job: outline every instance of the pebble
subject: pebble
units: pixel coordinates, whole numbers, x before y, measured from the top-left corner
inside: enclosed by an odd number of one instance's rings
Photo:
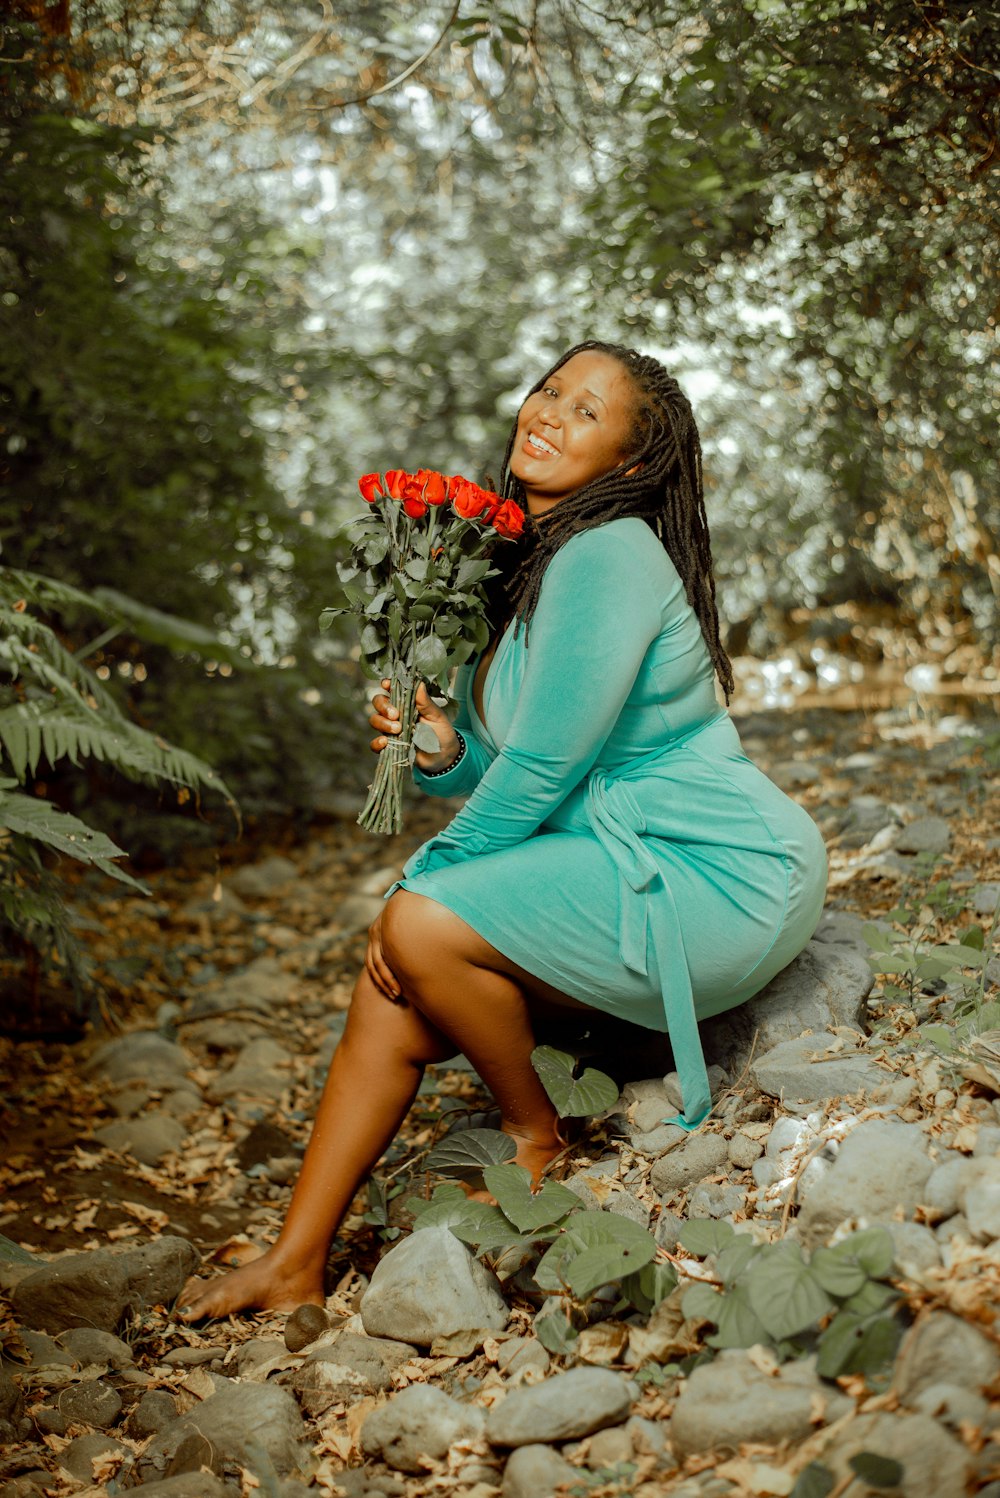
[[[491,1408],[487,1418],[486,1436],[493,1445],[508,1447],[575,1439],[626,1419],[638,1394],[637,1387],[621,1375],[604,1368],[586,1367],[555,1375],[540,1384],[515,1388]]]
[[[500,1345],[497,1357],[497,1366],[499,1371],[506,1376],[510,1377],[529,1368],[536,1369],[543,1374],[548,1372],[551,1362],[550,1354],[535,1337],[514,1337]]]
[[[292,1352],[298,1352],[313,1342],[329,1328],[329,1319],[324,1307],[313,1304],[303,1304],[292,1312],[286,1323],[284,1333],[284,1342],[287,1349]]]
[[[703,1133],[689,1136],[685,1145],[656,1160],[649,1179],[653,1188],[660,1196],[670,1196],[728,1164],[728,1144],[720,1134]]]
[[[895,848],[897,852],[907,854],[918,854],[924,852],[935,854],[943,853],[949,848],[951,840],[951,831],[948,821],[943,817],[931,815],[917,818],[902,828],[895,838]]]
[[[501,1498],[552,1498],[560,1487],[563,1491],[580,1478],[580,1472],[550,1447],[542,1444],[529,1444],[513,1450],[506,1464],[501,1489]]]
[[[82,1424],[106,1430],[115,1424],[121,1412],[123,1402],[114,1388],[100,1380],[86,1380],[62,1390],[59,1396],[57,1406],[60,1414],[72,1424]]]
[[[177,1413],[175,1399],[164,1389],[151,1389],[144,1393],[130,1413],[127,1424],[128,1432],[133,1438],[141,1441],[161,1430],[175,1418]]]
[[[742,1133],[737,1132],[729,1141],[728,1150],[729,1162],[738,1169],[749,1169],[758,1158],[763,1154],[764,1144],[758,1139],[753,1139]]]
[[[228,877],[227,884],[228,888],[243,899],[263,899],[283,888],[292,880],[298,878],[298,867],[289,859],[279,855],[272,855],[255,863],[244,865]]]
[[[90,1432],[74,1439],[63,1449],[58,1458],[59,1465],[75,1479],[89,1486],[93,1483],[94,1461],[104,1461],[107,1457],[120,1458],[126,1456],[127,1448],[119,1441],[104,1432]]]
[[[180,1151],[188,1136],[188,1131],[181,1121],[164,1110],[156,1110],[130,1119],[121,1119],[95,1130],[94,1137],[97,1143],[117,1153],[130,1155],[142,1164],[156,1167],[163,1159]]]
[[[436,1338],[458,1331],[480,1329],[503,1330],[510,1315],[496,1276],[446,1227],[418,1230],[392,1247],[377,1265],[359,1306],[363,1324],[368,1335],[399,1338],[428,1348]]]
[[[431,1461],[443,1458],[457,1441],[474,1441],[483,1431],[485,1416],[479,1407],[459,1403],[434,1386],[423,1384],[411,1384],[367,1417],[361,1428],[361,1445],[367,1455],[378,1457],[397,1470],[412,1473],[427,1472]]]
[[[833,1473],[836,1484],[847,1484],[851,1477],[850,1459],[864,1451],[899,1463],[903,1469],[902,1483],[891,1491],[903,1498],[943,1498],[966,1493],[969,1464],[964,1447],[938,1424],[922,1415],[878,1413],[860,1416],[849,1424],[832,1447],[824,1451],[823,1462]]]

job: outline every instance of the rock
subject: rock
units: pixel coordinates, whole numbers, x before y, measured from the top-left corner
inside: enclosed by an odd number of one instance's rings
[[[132,1409],[128,1419],[128,1432],[133,1438],[141,1441],[163,1429],[175,1418],[177,1413],[175,1400],[167,1391],[160,1389],[151,1389],[146,1392]]]
[[[116,1152],[130,1155],[144,1165],[154,1166],[167,1156],[179,1151],[187,1138],[187,1129],[178,1119],[161,1110],[156,1110],[138,1117],[114,1122],[95,1130],[94,1137],[99,1144]]]
[[[992,1241],[1000,1236],[1000,1159],[983,1156],[969,1161],[960,1186],[960,1207],[968,1222],[970,1234],[979,1241]]]
[[[920,1391],[939,1383],[946,1383],[979,1392],[987,1388],[1000,1371],[1000,1356],[993,1344],[967,1321],[943,1311],[935,1311],[916,1323],[904,1337],[897,1356],[893,1377],[893,1386],[904,1404],[911,1405]]]
[[[646,1229],[649,1225],[651,1211],[650,1207],[627,1190],[620,1190],[611,1194],[606,1203],[605,1210],[614,1215],[622,1217],[634,1222]]]
[[[385,908],[384,901],[381,897],[363,894],[348,895],[339,903],[333,913],[334,919],[326,934],[331,935],[335,932],[338,938],[356,934],[367,929]]]
[[[914,1411],[942,1421],[946,1425],[957,1429],[964,1421],[980,1430],[988,1428],[990,1417],[990,1407],[988,1401],[981,1395],[952,1383],[940,1382],[928,1386],[918,1392],[910,1402]]]
[[[674,1410],[669,1436],[675,1456],[682,1461],[693,1455],[710,1451],[736,1452],[742,1442],[767,1443],[800,1440],[812,1431],[817,1411],[829,1392],[809,1366],[784,1365],[774,1377],[761,1371],[744,1350],[722,1350],[712,1362],[695,1368],[683,1385]]]
[[[650,1179],[653,1189],[662,1196],[669,1196],[725,1166],[728,1162],[728,1144],[720,1134],[698,1133],[689,1136],[684,1145],[659,1158],[653,1166]]]
[[[81,1068],[86,1076],[96,1076],[113,1085],[136,1080],[150,1087],[175,1087],[184,1083],[191,1063],[185,1051],[177,1044],[166,1040],[155,1031],[132,1031],[101,1046]]]
[[[894,1219],[898,1208],[909,1218],[922,1200],[923,1191],[933,1167],[926,1153],[927,1138],[918,1127],[899,1122],[877,1120],[861,1123],[848,1134],[828,1172],[810,1191],[798,1217],[799,1236],[807,1248],[825,1242],[844,1219],[857,1219],[870,1224]]]
[[[574,1467],[556,1452],[544,1445],[529,1444],[512,1451],[505,1467],[500,1498],[551,1498],[562,1485],[565,1489],[580,1479],[579,1469]]]
[[[963,1157],[953,1157],[938,1164],[932,1171],[924,1188],[922,1204],[930,1210],[933,1220],[953,1217],[960,1209],[961,1188],[967,1173],[967,1162]]]
[[[392,1247],[375,1268],[370,1284],[361,1301],[360,1312],[365,1331],[371,1336],[397,1337],[421,1346],[429,1346],[436,1338],[456,1331],[478,1329],[501,1330],[507,1324],[508,1312],[496,1276],[445,1227],[418,1230]]]
[[[294,1392],[305,1414],[314,1419],[321,1419],[333,1405],[351,1404],[378,1391],[391,1386],[391,1380],[383,1367],[383,1380],[379,1385],[364,1374],[343,1364],[328,1359],[307,1362],[290,1375],[282,1375],[278,1381],[282,1384],[287,1383]]]
[[[168,1235],[141,1247],[113,1251],[105,1249],[55,1260],[26,1277],[16,1287],[12,1296],[16,1317],[26,1326],[57,1333],[79,1326],[114,1331],[127,1311],[173,1301],[198,1263],[198,1254],[186,1240]]]
[[[685,1130],[674,1124],[661,1124],[648,1132],[633,1132],[628,1136],[630,1145],[636,1152],[650,1158],[657,1158],[680,1145],[689,1136]]]
[[[929,853],[938,854],[945,852],[950,845],[951,833],[949,823],[944,817],[932,816],[919,817],[902,828],[895,839],[895,850],[900,853],[909,854]]]
[[[247,1171],[276,1157],[284,1157],[294,1150],[294,1142],[289,1135],[272,1123],[266,1120],[254,1124],[234,1148],[233,1157],[242,1171]]]
[[[731,1164],[738,1169],[749,1169],[753,1164],[763,1153],[764,1147],[760,1140],[752,1138],[740,1132],[736,1132],[730,1140],[728,1146],[728,1157]]]
[[[662,1207],[655,1225],[654,1234],[658,1246],[669,1251],[676,1249],[679,1239],[679,1234],[684,1225],[684,1220],[668,1209]]]
[[[244,899],[264,899],[293,880],[298,878],[298,867],[289,859],[276,854],[254,863],[245,865],[228,877],[228,888]]]
[[[215,1101],[223,1101],[234,1097],[274,1101],[292,1083],[292,1077],[289,1068],[293,1057],[284,1047],[269,1038],[260,1038],[252,1041],[244,1047],[231,1067],[212,1080],[208,1088],[209,1096]]]
[[[608,1427],[595,1433],[589,1440],[589,1448],[586,1460],[588,1468],[595,1470],[614,1467],[632,1460],[634,1455],[633,1443],[628,1425]]]
[[[315,1349],[306,1359],[306,1363],[331,1362],[350,1369],[362,1375],[375,1390],[389,1389],[392,1382],[390,1369],[415,1356],[415,1350],[406,1344],[400,1344],[345,1331],[340,1333],[332,1344]]]
[[[324,1308],[313,1304],[304,1304],[293,1311],[285,1325],[284,1340],[286,1348],[292,1352],[298,1352],[313,1342],[325,1331],[329,1328],[329,1319]]]
[[[969,1464],[964,1447],[937,1424],[922,1415],[900,1415],[879,1413],[860,1416],[849,1424],[835,1444],[823,1452],[823,1463],[831,1470],[838,1485],[851,1477],[850,1458],[864,1452],[898,1462],[903,1468],[902,1481],[891,1490],[901,1498],[944,1498],[965,1493]]]
[[[20,1386],[6,1371],[0,1369],[0,1421],[6,1422],[11,1425],[16,1425],[24,1412],[24,1401]]]
[[[164,1094],[161,1103],[162,1111],[171,1117],[179,1119],[182,1123],[189,1124],[202,1110],[204,1103],[200,1093],[190,1086],[185,1086]]]
[[[810,1058],[823,1054],[831,1037],[815,1034],[784,1041],[755,1059],[751,1066],[750,1075],[762,1092],[776,1098],[804,1102],[816,1102],[863,1092],[871,1093],[892,1080],[891,1074],[863,1052],[852,1052],[817,1061]]]
[[[119,1395],[111,1386],[98,1379],[85,1381],[67,1387],[60,1392],[57,1403],[58,1411],[70,1422],[106,1429],[115,1424],[121,1412],[122,1403]]]
[[[713,1218],[717,1219],[727,1217],[744,1209],[746,1205],[746,1192],[739,1185],[727,1185],[719,1183],[702,1183],[695,1187],[690,1196],[688,1206],[688,1217],[696,1219]]]
[[[1000,898],[1000,883],[988,882],[976,885],[971,894],[971,902],[974,913],[981,915],[992,915]]]
[[[637,1387],[621,1375],[605,1368],[588,1367],[572,1369],[532,1386],[523,1385],[512,1390],[490,1409],[486,1425],[486,1436],[493,1445],[507,1447],[576,1439],[625,1420],[638,1393]]]
[[[798,956],[769,982],[764,989],[740,1007],[706,1022],[702,1027],[706,1058],[721,1057],[732,1075],[738,1075],[748,1062],[757,1033],[755,1055],[784,1041],[798,1038],[806,1028],[819,1034],[832,1025],[860,1028],[866,1000],[875,980],[868,960],[852,949],[813,938]]]
[[[895,1245],[894,1261],[898,1270],[904,1274],[919,1274],[941,1265],[941,1255],[934,1234],[922,1224],[891,1222],[886,1224]]]
[[[176,1474],[162,1480],[143,1484],[139,1492],[147,1498],[232,1498],[233,1489],[221,1480],[204,1470]]]
[[[430,1464],[427,1459],[440,1460],[457,1441],[474,1440],[482,1434],[485,1418],[480,1408],[458,1403],[435,1386],[413,1383],[367,1417],[361,1428],[361,1445],[366,1454],[378,1457],[399,1471],[418,1473],[426,1472]]]
[[[33,1368],[52,1367],[77,1367],[89,1360],[77,1357],[69,1350],[44,1333],[35,1332],[23,1327],[19,1329],[20,1339]]]
[[[72,1440],[59,1455],[58,1460],[60,1466],[74,1478],[88,1485],[94,1483],[94,1462],[103,1462],[110,1458],[123,1458],[126,1454],[127,1448],[113,1437],[102,1432],[91,1432]]]
[[[537,1338],[524,1336],[511,1338],[500,1346],[497,1357],[497,1366],[500,1373],[511,1376],[527,1368],[536,1368],[542,1373],[547,1373],[551,1363],[550,1355]]]
[[[190,1412],[175,1419],[152,1438],[139,1459],[139,1472],[143,1483],[182,1472],[197,1472],[203,1463],[218,1475],[230,1463],[267,1477],[306,1470],[310,1459],[303,1420],[293,1396],[275,1384],[233,1384],[210,1396]]]

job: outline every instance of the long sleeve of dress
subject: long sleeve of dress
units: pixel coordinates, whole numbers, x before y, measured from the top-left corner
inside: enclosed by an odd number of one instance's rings
[[[604,527],[576,535],[557,553],[547,570],[530,630],[525,673],[517,707],[499,754],[483,773],[466,804],[442,833],[423,845],[405,867],[407,877],[527,840],[590,770],[627,700],[648,648],[661,628],[661,599],[640,555],[628,539]]]
[[[469,677],[473,668],[467,665],[460,668],[456,682],[455,693],[459,705],[453,726],[461,734],[466,746],[465,754],[454,768],[429,776],[422,773],[418,766],[413,769],[414,782],[427,794],[442,797],[467,796],[473,791],[492,761],[492,756],[476,737],[466,703]]]

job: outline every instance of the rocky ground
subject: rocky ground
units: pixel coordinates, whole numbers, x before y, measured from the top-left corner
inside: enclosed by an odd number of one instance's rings
[[[338,806],[280,849],[257,848],[239,869],[157,876],[151,902],[85,880],[76,912],[117,1029],[72,1045],[8,1042],[2,1054],[6,1143],[0,1173],[0,1285],[5,1293],[0,1380],[0,1497],[125,1490],[206,1498],[219,1494],[467,1495],[542,1498],[551,1493],[687,1498],[757,1495],[852,1498],[890,1490],[911,1498],[1000,1497],[1000,1017],[995,1010],[1000,958],[980,971],[959,964],[950,946],[973,926],[989,935],[1000,887],[1000,740],[996,718],[932,723],[900,713],[838,714],[816,711],[743,720],[747,750],[814,814],[828,841],[832,873],[826,914],[805,953],[746,1008],[706,1027],[717,1102],[709,1123],[690,1137],[660,1121],[677,1104],[668,1061],[633,1067],[615,1107],[588,1126],[562,1172],[587,1214],[611,1213],[649,1229],[680,1283],[649,1317],[604,1294],[565,1307],[581,1334],[565,1353],[549,1352],[536,1330],[544,1299],[523,1266],[477,1260],[445,1226],[412,1230],[411,1198],[428,1196],[427,1149],[451,1126],[488,1123],[489,1102],[466,1067],[431,1072],[404,1132],[378,1170],[379,1187],[359,1197],[331,1253],[327,1307],[190,1329],[171,1319],[170,1305],[199,1259],[223,1261],[234,1233],[273,1240],[296,1171],[318,1087],[337,1042],[367,926],[404,855],[441,820],[441,807],[413,806],[408,834],[390,843],[362,834]],[[711,1351],[712,1323],[680,1306],[692,1283],[721,1284],[720,1254],[694,1254],[677,1239],[689,1222],[728,1223],[754,1243],[795,1243],[814,1255],[854,1226],[887,1228],[902,1339],[874,1371],[823,1378],[812,1357],[765,1345]],[[885,973],[874,983],[864,922],[882,923]]]

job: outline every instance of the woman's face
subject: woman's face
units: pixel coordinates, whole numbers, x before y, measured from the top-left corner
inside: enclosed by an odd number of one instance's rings
[[[509,471],[523,483],[529,513],[539,517],[568,496],[623,463],[631,429],[635,390],[630,375],[614,357],[594,349],[575,354],[550,377],[543,388],[528,397],[519,413]]]

